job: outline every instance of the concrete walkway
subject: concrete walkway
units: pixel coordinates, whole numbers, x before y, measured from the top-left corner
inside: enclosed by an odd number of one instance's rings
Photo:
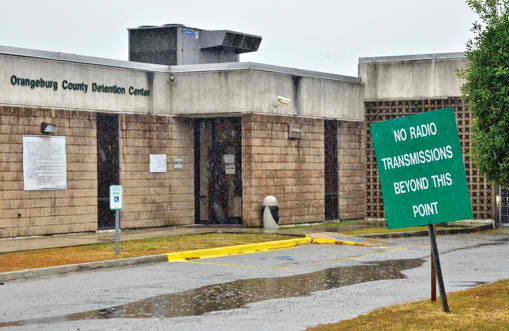
[[[12,252],[50,248],[67,247],[92,244],[114,242],[115,231],[110,231],[105,231],[86,233],[41,236],[0,239],[0,253]],[[182,235],[212,233],[263,233],[263,228],[248,228],[225,226],[201,226],[172,226],[160,228],[139,229],[131,230],[121,230],[120,241],[163,237],[175,235]],[[308,229],[302,228],[296,231],[291,228],[280,228],[277,234],[297,236],[304,235],[312,235],[329,238],[340,241],[351,241],[359,243],[376,244],[376,237],[380,238],[389,237],[398,237],[398,234],[363,236],[356,237],[339,234],[338,232],[347,230],[362,226],[366,227],[370,225],[362,224],[343,224],[339,223],[330,229],[326,228],[321,229],[313,228]],[[471,226],[474,228],[481,225],[491,224],[491,220],[484,221],[466,222],[461,225]],[[423,235],[418,233],[409,232],[407,233],[402,233],[401,236],[412,236]],[[427,231],[423,234],[427,236]]]
[[[49,248],[67,247],[92,244],[114,242],[115,231],[99,231],[101,232],[90,233],[68,234],[30,237],[12,238],[0,239],[0,253],[2,253]],[[262,229],[252,229],[224,227],[180,226],[170,226],[172,227],[129,230],[121,230],[120,241],[163,237],[175,235],[181,235],[224,232],[243,232],[250,233],[262,232]]]

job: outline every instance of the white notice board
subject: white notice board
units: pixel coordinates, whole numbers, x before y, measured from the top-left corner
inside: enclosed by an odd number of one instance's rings
[[[23,136],[23,162],[24,190],[67,190],[66,156],[66,137],[58,136]]]
[[[226,164],[225,167],[225,174],[230,175],[232,175],[236,173],[235,164]]]
[[[148,170],[152,173],[156,173],[167,172],[167,167],[166,154],[150,154],[150,161],[149,159],[150,167],[149,165],[150,170]]]
[[[226,164],[231,164],[235,162],[234,155],[235,154],[226,154],[224,155],[223,156],[225,165]]]

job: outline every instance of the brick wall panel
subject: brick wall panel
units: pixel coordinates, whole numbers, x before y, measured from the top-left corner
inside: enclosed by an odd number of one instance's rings
[[[280,216],[280,224],[293,224],[324,221],[324,196],[323,173],[324,162],[323,121],[320,120],[249,114],[242,117],[242,133],[243,205],[243,220],[245,225],[251,227],[262,226],[262,219],[261,210],[264,197],[268,195],[275,195],[281,207]],[[288,139],[288,123],[300,124],[304,133],[302,139],[296,140]]]
[[[132,228],[155,227],[173,225],[194,224],[194,144],[193,121],[183,119],[170,119],[166,117],[147,115],[121,115],[121,174],[121,182],[124,186],[124,207],[121,224],[122,228]],[[167,173],[149,173],[149,154],[167,154]],[[184,158],[184,168],[180,170],[173,169],[173,158]]]
[[[0,197],[3,201],[0,205],[0,237],[11,237],[89,231],[95,231],[97,227],[97,161],[96,114],[91,112],[15,107],[0,107]],[[174,224],[194,224],[194,153],[192,121],[171,119],[163,116],[141,115],[120,115],[121,127],[120,138],[121,168],[120,172],[121,182],[125,187],[125,209],[122,213],[122,227],[133,227],[162,226]],[[31,134],[36,135],[40,134],[40,123],[45,121],[57,124],[57,136],[66,136],[68,189],[61,191],[23,191],[22,140],[23,135]],[[167,154],[168,162],[168,173],[152,174],[148,172],[149,163],[149,154]],[[184,170],[174,170],[172,158],[184,158]]]
[[[366,182],[365,174],[366,164],[365,152],[364,148],[365,142],[365,127],[363,123],[355,122],[344,122],[340,121],[338,124],[338,148],[339,208],[339,216],[341,220],[366,218],[366,201],[362,198],[365,194]]]
[[[97,227],[97,182],[95,113],[48,109],[13,107],[0,107],[0,183],[0,197],[3,201],[0,205],[0,237],[12,237],[26,235],[46,235],[44,234],[94,231]],[[67,190],[57,191],[24,191],[23,178],[23,154],[22,143],[23,135],[40,135],[40,124],[45,121],[57,124],[56,136],[65,136],[67,144]]]

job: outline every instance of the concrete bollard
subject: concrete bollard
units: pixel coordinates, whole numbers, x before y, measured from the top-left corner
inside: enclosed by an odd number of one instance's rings
[[[274,196],[265,196],[263,203],[263,224],[265,232],[275,232],[278,230],[279,216],[279,206],[277,200]]]

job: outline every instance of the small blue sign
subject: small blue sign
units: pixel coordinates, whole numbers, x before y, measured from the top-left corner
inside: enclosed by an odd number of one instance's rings
[[[123,192],[122,185],[110,185],[110,209],[113,210],[120,210],[122,209],[123,199]]]
[[[184,29],[183,32],[185,35],[190,36],[194,36],[194,31],[189,29]]]

